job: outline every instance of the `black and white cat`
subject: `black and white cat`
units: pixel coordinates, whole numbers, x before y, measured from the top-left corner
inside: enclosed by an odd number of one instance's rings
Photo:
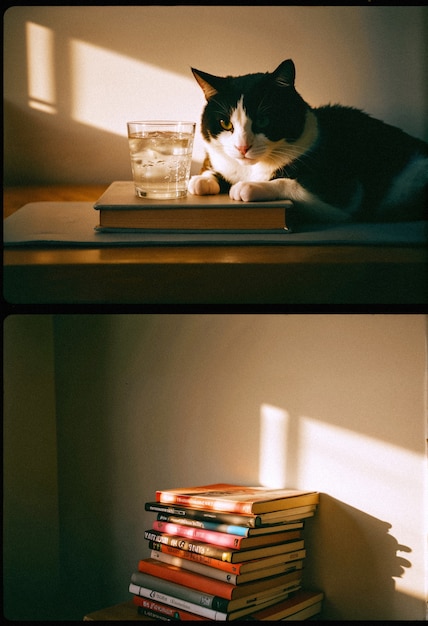
[[[290,199],[301,210],[304,218],[319,221],[386,221],[427,219],[428,163],[428,144],[355,108],[333,105],[314,108],[307,104],[295,89],[295,69],[293,61],[289,59],[280,64],[274,72],[250,74],[239,76],[217,77],[192,68],[193,73],[207,100],[201,119],[201,130],[207,154],[200,174],[192,177],[189,184],[190,194],[203,195],[229,192],[230,198],[248,202],[261,200]]]

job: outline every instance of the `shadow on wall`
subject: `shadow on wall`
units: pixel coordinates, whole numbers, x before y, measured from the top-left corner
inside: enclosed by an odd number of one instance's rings
[[[4,184],[8,186],[15,186],[45,184],[76,184],[76,179],[81,184],[108,184],[116,180],[132,180],[127,137],[111,133],[68,119],[66,124],[59,118],[52,117],[31,109],[23,110],[9,103],[4,103],[4,114],[6,122],[4,129],[4,151],[8,161],[5,169]],[[201,163],[194,161],[191,174],[200,172]],[[44,158],[34,157],[34,151],[27,146],[34,146],[38,156],[43,151]],[[80,150],[76,159],[76,145]],[[54,170],[51,165],[54,161],[56,165]],[[21,133],[25,127],[25,134]]]
[[[413,616],[421,615],[423,600],[406,595],[397,602],[395,579],[406,576],[406,569],[412,567],[409,547],[401,545],[398,540],[389,533],[391,525],[350,506],[323,493],[315,518],[307,520],[305,532],[307,555],[306,575],[304,580],[306,587],[321,589],[325,592],[323,619],[341,620],[390,620],[409,619]]]
[[[45,114],[31,109],[23,110],[5,102],[4,113],[6,122],[4,133],[4,149],[8,159],[8,166],[5,171],[5,185],[56,184],[69,184],[79,180],[81,184],[109,183],[120,174],[123,180],[131,180],[131,171],[127,141],[125,137],[121,137],[68,119],[66,124],[58,118],[49,115],[47,119]],[[104,172],[98,181],[94,177],[94,161],[98,164],[96,170]],[[31,158],[35,151],[39,155],[43,145],[44,158]],[[24,141],[29,146],[35,146],[34,152],[23,145]],[[79,158],[76,160],[76,146],[80,146]],[[51,166],[52,162],[57,163],[53,171]],[[26,129],[25,135],[21,132],[22,127]]]

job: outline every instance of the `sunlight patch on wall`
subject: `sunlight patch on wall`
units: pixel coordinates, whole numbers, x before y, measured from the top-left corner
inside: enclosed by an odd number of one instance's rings
[[[260,440],[259,463],[259,482],[262,486],[274,489],[280,489],[285,488],[286,482],[286,463],[287,437],[289,418],[288,413],[283,409],[267,404],[262,404],[260,415]]]
[[[304,416],[299,418],[299,450],[303,452],[297,459],[299,481],[303,484],[309,483],[309,476],[316,476],[317,484],[316,488],[328,492],[333,496],[351,504],[349,495],[352,494],[352,506],[360,507],[368,513],[377,516],[385,510],[385,502],[389,500],[395,505],[397,490],[402,494],[402,506],[408,499],[408,504],[415,501],[416,494],[420,492],[422,486],[417,484],[420,476],[424,476],[421,470],[421,456],[409,450],[357,432]],[[315,486],[307,484],[308,489]]]
[[[322,492],[391,525],[391,533],[401,545],[407,546],[408,550],[405,555],[420,552],[420,537],[426,536],[426,519],[424,514],[427,502],[420,502],[419,494],[424,493],[425,479],[425,462],[424,455],[351,430],[304,416],[299,418],[298,469],[299,485]],[[396,580],[396,588],[406,593],[410,590],[417,597],[424,597],[424,571],[413,564],[403,577]],[[415,509],[416,501],[421,504]]]
[[[194,89],[193,78],[186,78],[154,66],[79,40],[71,40],[71,81],[73,97],[71,116],[77,121],[101,129],[121,135],[126,135],[126,122],[141,119],[187,119],[193,116],[189,112],[187,93]]]
[[[32,22],[26,22],[26,29],[27,59],[27,83],[29,102],[29,107],[51,114],[56,113],[55,65],[54,42],[54,34],[51,29]]]
[[[159,119],[199,121],[203,102],[201,92],[189,70],[189,77],[164,69],[77,39],[69,39],[66,58],[61,58],[61,79],[67,93],[61,93],[56,82],[56,72],[59,66],[57,44],[55,34],[51,29],[32,22],[26,22],[28,103],[31,108],[50,114],[64,112],[76,122],[126,138],[126,121],[149,119]],[[193,153],[193,162],[202,163],[205,152],[201,136],[197,131]]]

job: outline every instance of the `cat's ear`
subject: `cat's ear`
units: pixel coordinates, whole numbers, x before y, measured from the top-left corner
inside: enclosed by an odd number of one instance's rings
[[[215,85],[220,79],[219,78],[198,70],[191,68],[191,70],[196,80],[202,89],[207,100],[207,101],[217,94],[218,90]]]
[[[274,80],[278,86],[283,87],[290,87],[294,86],[295,78],[295,67],[293,61],[289,59],[282,62],[276,69],[273,73]]]

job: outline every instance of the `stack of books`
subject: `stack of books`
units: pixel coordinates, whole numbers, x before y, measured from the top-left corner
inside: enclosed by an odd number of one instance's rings
[[[152,619],[169,620],[201,620],[230,621],[240,619],[268,620],[289,619],[309,619],[321,613],[323,592],[302,589],[303,564],[306,554],[303,536],[304,520],[314,515],[319,499],[319,492],[295,490],[275,490],[226,484],[215,484],[206,486],[156,491],[156,501],[145,503],[145,509],[157,514],[157,518],[145,533],[151,552],[149,558],[139,560],[138,569],[132,574],[129,588],[139,612]]]

